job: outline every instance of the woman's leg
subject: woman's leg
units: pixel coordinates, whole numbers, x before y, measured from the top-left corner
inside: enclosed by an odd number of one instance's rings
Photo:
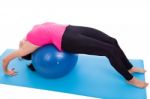
[[[79,27],[82,29],[83,33],[82,34],[84,35],[92,38],[98,40],[111,44],[117,47],[118,47],[119,51],[118,49],[118,53],[121,53],[119,54],[122,61],[124,65],[128,70],[130,73],[138,72],[139,73],[144,73],[147,71],[142,68],[134,67],[133,66],[128,59],[123,51],[119,45],[117,40],[114,38],[110,36],[99,30],[93,28],[87,27]]]
[[[96,55],[100,55],[108,57],[109,60],[113,67],[127,80],[128,80],[128,83],[133,85],[137,87],[143,88],[147,86],[148,84],[145,82],[139,80],[133,77],[128,71],[125,67],[118,55],[119,54],[115,54],[118,52],[118,48],[116,46],[91,38],[84,35],[82,35],[82,29],[80,32],[80,29],[70,26],[68,26],[63,36],[62,41],[62,49],[65,51],[67,51],[75,53],[83,54]]]
[[[127,80],[131,80],[133,77],[128,71],[125,67],[118,55],[120,54],[116,54],[118,50],[118,48],[110,44],[100,41],[94,39],[83,35],[81,34],[76,34],[78,35],[74,34],[76,35],[70,33],[69,35],[67,33],[68,37],[67,36],[63,38],[62,45],[63,50],[72,52],[77,53],[84,54],[95,55],[106,56],[109,60],[112,66]],[[67,39],[69,36],[70,34],[70,37],[68,42]]]
[[[99,30],[93,28],[87,27],[81,27],[84,31],[82,34],[84,35],[92,38],[103,42],[111,44],[117,47],[118,47],[119,51],[118,49],[118,53],[121,53],[119,54],[122,61],[124,65],[128,70],[132,68],[133,66],[129,61],[123,51],[120,47],[116,39],[110,36]]]

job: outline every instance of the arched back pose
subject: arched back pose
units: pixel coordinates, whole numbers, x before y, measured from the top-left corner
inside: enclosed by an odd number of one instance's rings
[[[47,44],[53,44],[61,51],[67,51],[80,54],[84,54],[95,55],[106,56],[109,60],[111,64],[127,81],[130,84],[140,88],[144,88],[149,84],[145,82],[137,79],[130,73],[136,72],[140,73],[144,73],[145,71],[144,69],[140,68],[133,67],[131,63],[128,60],[121,48],[120,48],[116,39],[111,37],[99,30],[92,28],[83,26],[65,25],[54,23],[49,22],[41,24],[40,24],[33,27],[33,28],[27,35],[25,39],[21,41],[20,46],[20,48],[11,53],[3,59],[3,69],[5,74],[10,75],[15,75],[15,71],[14,70],[10,70],[7,68],[10,61],[15,58],[17,57],[21,57],[26,58],[33,52],[40,47]],[[31,69],[34,70],[34,69],[31,65]]]

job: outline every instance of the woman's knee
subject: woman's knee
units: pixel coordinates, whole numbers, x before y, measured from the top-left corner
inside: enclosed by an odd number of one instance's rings
[[[113,45],[117,46],[116,45],[118,46],[118,40],[116,38],[112,38],[112,41]]]
[[[106,56],[110,57],[113,56],[118,56],[119,54],[119,48],[113,45],[113,46],[110,47],[106,54]]]

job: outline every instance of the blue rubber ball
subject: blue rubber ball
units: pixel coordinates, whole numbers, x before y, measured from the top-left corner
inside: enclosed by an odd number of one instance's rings
[[[32,63],[37,73],[42,76],[48,78],[58,78],[63,76],[67,74],[73,69],[76,64],[78,59],[78,55],[76,54],[71,53],[67,52],[59,51],[57,49],[54,45],[46,45],[36,50],[32,55]]]

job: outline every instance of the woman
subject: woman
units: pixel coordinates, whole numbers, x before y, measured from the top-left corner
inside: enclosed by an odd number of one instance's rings
[[[139,73],[143,73],[146,71],[145,70],[141,68],[133,67],[131,63],[128,60],[121,48],[120,48],[116,39],[111,37],[99,30],[93,28],[82,26],[65,25],[54,23],[49,22],[41,24],[40,24],[33,27],[33,28],[27,35],[25,39],[21,41],[19,49],[14,51],[7,56],[3,59],[3,69],[5,74],[10,75],[14,75],[16,74],[14,70],[9,70],[8,67],[9,62],[13,59],[17,57],[24,57],[24,58],[29,55],[37,49],[42,46],[48,44],[53,44],[57,47],[59,51],[67,51],[80,54],[84,54],[95,55],[106,56],[109,60],[111,64],[127,81],[130,84],[140,88],[144,88],[149,84],[145,82],[137,79],[130,73],[138,72]],[[34,69],[31,65],[30,68]]]

